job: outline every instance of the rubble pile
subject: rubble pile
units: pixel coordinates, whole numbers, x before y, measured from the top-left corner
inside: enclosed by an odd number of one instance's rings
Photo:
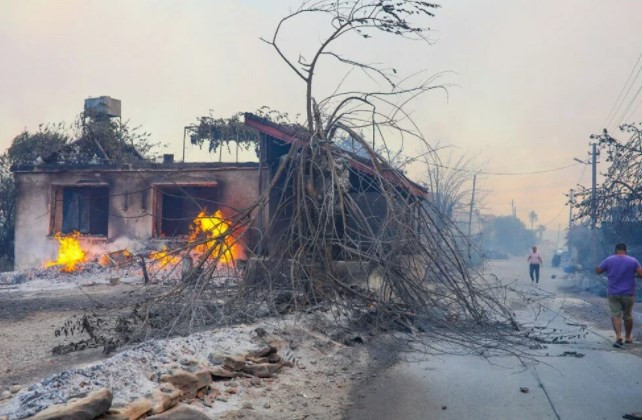
[[[106,361],[85,368],[71,369],[16,392],[8,393],[4,399],[10,399],[10,406],[0,405],[0,420],[31,417],[38,420],[61,418],[96,419],[180,418],[183,414],[193,416],[188,418],[210,418],[199,410],[211,413],[213,408],[241,395],[250,396],[249,389],[262,387],[272,383],[276,374],[286,367],[294,367],[294,363],[278,353],[288,345],[283,339],[268,333],[263,328],[251,329],[244,326],[219,332],[198,333],[186,339],[179,338],[163,341],[151,341],[121,353]],[[209,346],[218,341],[222,353],[207,352]],[[244,402],[243,409],[253,409],[251,402]],[[246,337],[251,336],[250,340],[240,339],[239,333]]]
[[[111,266],[102,266],[95,262],[86,262],[76,272],[62,272],[55,267],[31,269],[22,271],[0,273],[0,285],[17,285],[28,288],[44,288],[56,286],[58,288],[68,286],[78,285],[84,287],[103,284],[107,284],[114,285],[120,283],[134,284],[142,282],[142,276],[141,271],[138,267],[132,266],[119,267]]]
[[[134,420],[142,418],[155,419],[171,419],[186,415],[196,419],[210,419],[207,415],[197,409],[196,406],[211,407],[217,402],[227,402],[227,398],[239,392],[240,384],[229,379],[242,377],[248,379],[247,386],[259,386],[264,378],[270,378],[284,366],[293,367],[293,363],[282,359],[275,346],[267,346],[258,350],[242,355],[229,356],[211,355],[207,364],[199,364],[197,360],[187,358],[181,361],[181,367],[168,370],[157,377],[159,385],[148,395],[121,406],[112,406],[113,394],[111,389],[105,388],[71,398],[64,403],[51,406],[29,418],[36,420],[50,420],[63,418],[117,420]],[[251,409],[251,403],[245,403],[244,408]],[[223,362],[214,366],[211,361],[218,363],[221,358]]]

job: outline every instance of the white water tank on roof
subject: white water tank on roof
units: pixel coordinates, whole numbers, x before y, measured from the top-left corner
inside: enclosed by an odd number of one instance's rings
[[[121,101],[117,99],[112,98],[108,96],[99,96],[101,97],[89,98],[85,99],[84,104],[84,110],[86,114],[99,115],[103,115],[107,116],[111,118],[116,117],[121,117]]]

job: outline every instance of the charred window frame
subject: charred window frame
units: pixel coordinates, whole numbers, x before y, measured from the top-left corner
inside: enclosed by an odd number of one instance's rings
[[[53,186],[51,219],[50,224],[50,234],[62,233],[69,234],[76,231],[84,235],[101,236],[108,236],[110,189],[105,185],[82,186],[74,185]]]
[[[217,183],[191,183],[187,184],[157,184],[153,186],[154,201],[153,214],[153,232],[155,237],[176,237],[188,235],[193,221],[201,211],[206,211],[210,214],[219,209],[219,189]]]

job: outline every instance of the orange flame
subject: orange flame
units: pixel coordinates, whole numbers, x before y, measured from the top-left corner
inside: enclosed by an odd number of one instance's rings
[[[60,272],[72,272],[77,271],[78,267],[77,266],[87,260],[86,254],[81,247],[78,238],[80,236],[79,232],[75,231],[71,235],[63,236],[60,232],[56,233],[55,238],[59,241],[58,258],[54,261],[49,261],[45,263],[45,267],[60,266]]]
[[[193,222],[192,231],[189,238],[189,243],[202,242],[194,247],[194,252],[198,254],[204,254],[208,252],[212,249],[208,259],[217,259],[222,263],[228,265],[233,265],[235,261],[244,256],[244,249],[232,232],[228,232],[231,226],[231,222],[225,219],[221,211],[218,210],[211,215],[207,215],[205,211],[200,212]]]
[[[150,252],[150,258],[156,262],[162,267],[169,265],[177,265],[180,261],[180,257],[176,255],[171,255],[166,245],[163,245],[161,251]]]

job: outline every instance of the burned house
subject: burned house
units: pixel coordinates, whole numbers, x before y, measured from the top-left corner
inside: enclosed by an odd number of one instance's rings
[[[286,210],[276,208],[286,186],[278,183],[268,192],[280,160],[294,143],[305,138],[305,133],[290,126],[279,125],[251,114],[245,114],[245,124],[259,132],[259,162],[234,163],[222,162],[196,163],[178,162],[168,159],[162,163],[139,161],[128,164],[60,164],[22,165],[13,168],[17,190],[15,240],[15,264],[18,269],[41,266],[46,261],[54,258],[58,247],[55,235],[77,232],[83,248],[109,250],[111,244],[120,241],[127,247],[127,241],[160,243],[188,235],[192,223],[201,211],[213,212],[219,210],[228,218],[250,207],[265,193],[269,193],[269,203],[243,237],[243,245],[257,253],[265,253],[279,244],[262,234],[269,221],[278,216],[273,224],[285,227],[289,224]],[[370,161],[344,150],[349,167],[351,189],[364,214],[371,215],[373,226],[385,208],[372,178],[374,171]],[[427,191],[398,172],[391,169],[383,174],[408,194],[423,196]]]
[[[258,198],[258,163],[144,163],[132,165],[91,164],[87,165],[69,164],[44,165],[35,167],[23,166],[14,168],[17,192],[15,255],[16,268],[39,266],[55,256],[58,245],[54,238],[55,233],[69,234],[75,231],[80,233],[80,241],[88,248],[106,245],[121,238],[140,241],[161,240],[188,234],[190,224],[201,210],[230,212],[247,207]]]

